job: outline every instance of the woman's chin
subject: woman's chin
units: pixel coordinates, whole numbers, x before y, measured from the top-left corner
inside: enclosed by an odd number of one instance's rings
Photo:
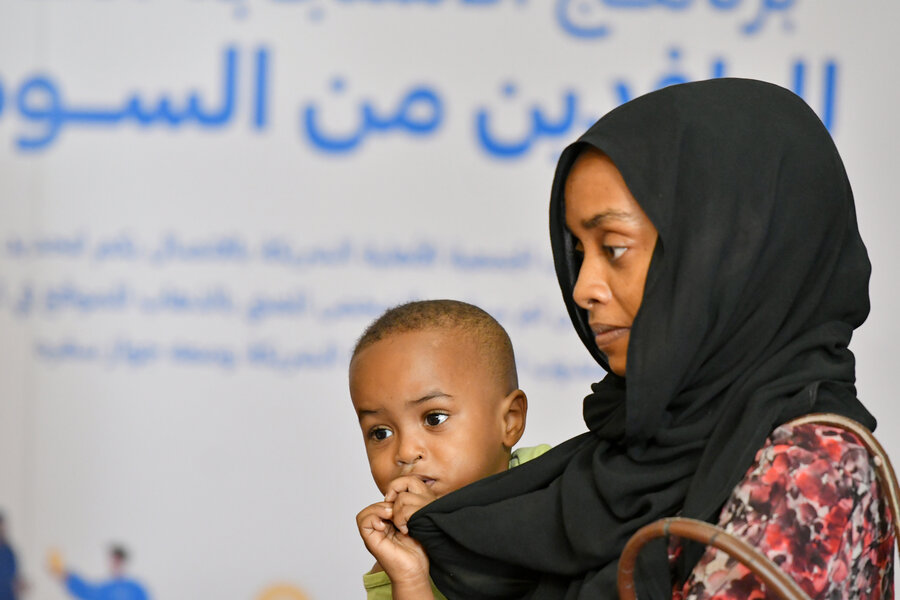
[[[625,377],[626,369],[627,343],[624,348],[616,348],[617,344],[611,344],[603,348],[599,348],[600,352],[604,355],[609,366],[609,371],[621,377]]]
[[[609,367],[608,371],[613,373],[621,377],[624,377],[626,372],[626,362],[624,358],[614,353],[609,353],[603,352],[604,356],[605,356]]]

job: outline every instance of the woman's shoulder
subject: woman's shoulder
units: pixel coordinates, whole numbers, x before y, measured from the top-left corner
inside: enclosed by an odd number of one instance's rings
[[[719,526],[754,546],[796,579],[810,597],[869,598],[880,597],[881,591],[892,589],[893,539],[890,516],[880,496],[874,467],[868,451],[857,436],[841,428],[819,424],[786,424],[775,429],[757,455],[742,481],[737,485],[720,513]],[[726,561],[724,555],[710,548],[695,568],[680,595],[685,598],[713,598],[734,599],[751,597],[748,590],[758,590],[758,583],[741,564]]]
[[[757,455],[754,467],[770,470],[769,478],[782,474],[790,476],[803,488],[808,488],[815,480],[838,479],[850,480],[867,485],[873,482],[876,476],[871,456],[862,441],[853,433],[837,426],[813,423],[794,424],[788,423],[775,428]]]
[[[733,492],[721,515],[725,523],[754,512],[765,521],[774,517],[777,521],[792,520],[794,525],[812,525],[827,515],[830,526],[849,525],[850,513],[856,509],[874,510],[875,514],[865,515],[875,519],[880,511],[876,471],[869,452],[858,437],[849,431],[831,425],[787,423],[775,429],[757,454],[755,460]]]

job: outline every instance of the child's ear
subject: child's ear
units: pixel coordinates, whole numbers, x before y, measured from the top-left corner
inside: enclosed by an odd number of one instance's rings
[[[501,403],[502,414],[503,438],[503,445],[510,449],[514,447],[524,433],[527,413],[527,398],[525,393],[520,388],[512,392],[503,399]]]

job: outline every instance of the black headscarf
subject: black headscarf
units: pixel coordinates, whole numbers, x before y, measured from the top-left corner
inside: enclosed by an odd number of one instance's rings
[[[674,86],[642,96],[610,112],[561,155],[553,185],[550,210],[551,241],[560,286],[574,326],[592,355],[606,368],[584,313],[571,298],[579,266],[565,222],[564,184],[575,159],[587,145],[608,154],[659,235],[647,277],[642,303],[631,327],[626,379],[611,374],[595,385],[583,405],[588,430],[536,460],[448,495],[416,512],[409,525],[413,536],[423,543],[431,559],[433,580],[449,598],[614,598],[616,561],[626,540],[642,525],[675,513],[712,522],[774,427],[809,412],[838,412],[874,429],[875,421],[856,398],[854,358],[848,347],[852,332],[868,316],[869,261],[858,231],[852,194],[841,160],[825,127],[800,98],[778,86],[751,80],[723,79]],[[638,594],[643,598],[671,598],[671,579],[662,542],[642,554]],[[697,561],[700,550],[690,548],[681,566],[681,575]]]

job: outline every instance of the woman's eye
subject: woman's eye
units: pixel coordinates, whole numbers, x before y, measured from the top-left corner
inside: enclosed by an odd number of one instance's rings
[[[393,432],[389,429],[384,427],[380,427],[374,429],[370,431],[369,436],[372,439],[376,441],[383,441],[393,435]]]
[[[449,417],[449,415],[445,413],[430,413],[425,416],[425,422],[427,426],[433,427],[437,426],[445,422]]]
[[[626,247],[612,246],[603,246],[604,249],[608,255],[612,260],[616,260],[622,256],[626,250]]]

